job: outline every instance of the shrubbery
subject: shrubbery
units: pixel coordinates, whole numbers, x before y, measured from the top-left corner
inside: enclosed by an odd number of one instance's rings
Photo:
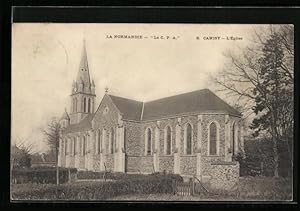
[[[56,183],[56,168],[54,167],[36,167],[32,168],[27,168],[13,169],[12,172],[12,178],[14,183],[44,183],[42,184],[49,183]],[[59,179],[60,183],[64,183],[68,182],[69,178],[69,171],[72,177],[73,175],[77,173],[77,169],[75,168],[64,168],[60,167],[59,170]]]
[[[63,184],[58,186],[54,185],[38,185],[41,187],[31,185],[32,188],[25,188],[30,184],[22,184],[17,188],[12,188],[12,199],[29,199],[54,200],[58,199],[63,200],[99,200],[108,199],[119,195],[130,194],[143,194],[166,193],[174,193],[174,180],[169,177],[164,177],[150,176],[146,179],[129,179],[121,180],[110,182],[85,182],[69,184]]]
[[[245,139],[244,147],[246,156],[244,160],[239,154],[236,158],[240,164],[240,176],[265,176],[269,177],[274,176],[274,169],[273,146],[273,141],[266,139],[251,139],[249,140]],[[279,162],[279,176],[288,177],[292,175],[292,168],[290,160],[291,155],[287,153],[287,144],[279,140],[278,144]]]
[[[287,178],[279,177],[280,178],[265,177],[261,176],[259,177],[255,176],[257,177],[241,177],[239,183],[237,187],[237,197],[241,199],[245,199],[268,200],[291,200],[292,198],[293,190],[292,185],[293,183],[291,178]]]
[[[155,173],[146,175],[142,174],[129,174],[118,172],[113,172],[115,173],[109,172],[101,172],[83,171],[79,171],[77,177],[79,179],[102,179],[107,178],[105,179],[120,180],[128,180],[143,179],[147,179],[158,178],[156,179],[164,178],[168,178],[172,179],[183,182],[183,179],[180,175],[176,174],[171,174]]]

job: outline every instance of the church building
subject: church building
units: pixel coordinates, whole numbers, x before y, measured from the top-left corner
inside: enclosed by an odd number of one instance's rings
[[[70,112],[65,111],[60,121],[62,127],[59,151],[59,166],[66,167],[74,167],[79,170],[98,171],[104,171],[147,174],[157,172],[175,173],[187,177],[195,176],[203,180],[208,179],[223,180],[232,177],[237,178],[239,174],[239,163],[234,160],[234,156],[243,150],[243,128],[241,122],[241,114],[208,89],[199,90],[146,102],[137,101],[119,96],[110,95],[107,90],[102,99],[100,105],[95,106],[95,83],[90,78],[86,49],[84,45],[76,80],[72,85],[72,91],[70,97],[71,103]]]

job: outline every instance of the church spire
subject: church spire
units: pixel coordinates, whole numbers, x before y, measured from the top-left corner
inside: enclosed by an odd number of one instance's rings
[[[76,81],[74,81],[72,85],[71,101],[70,116],[69,114],[70,120],[70,124],[74,124],[78,123],[88,115],[92,113],[94,113],[94,106],[96,94],[95,93],[95,84],[90,78],[88,63],[86,47],[85,40],[83,42],[83,46],[79,68],[77,75]]]
[[[80,64],[79,66],[79,70],[77,76],[76,82],[79,84],[81,84],[82,82],[84,90],[82,91],[89,92],[90,92],[90,86],[91,86],[89,70],[88,63],[85,40],[83,40],[83,47],[82,51]]]

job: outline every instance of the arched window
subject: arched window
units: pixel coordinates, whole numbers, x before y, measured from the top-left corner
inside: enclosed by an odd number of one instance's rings
[[[75,112],[75,100],[76,99],[72,98],[72,105],[71,103],[72,108],[72,112]]]
[[[88,102],[88,113],[90,113],[91,107],[90,109],[91,105],[91,101],[89,97]]]
[[[217,155],[217,127],[216,123],[212,122],[209,127],[209,155]]]
[[[114,130],[115,129],[111,128],[110,139],[110,145],[111,143],[110,149],[111,149],[110,153],[113,154],[115,149],[114,150],[115,144],[115,137]]]
[[[187,155],[191,155],[192,153],[192,126],[188,123],[186,126],[186,153]]]
[[[236,129],[236,123],[234,122],[232,126],[231,136],[232,134],[231,141],[231,146],[230,147],[231,151],[233,154],[234,156],[235,150],[235,143]]]
[[[86,98],[84,98],[84,112],[86,112]]]
[[[82,141],[83,141],[82,144],[82,155],[85,155],[86,151],[86,138],[84,135]]]
[[[73,153],[72,151],[73,156],[75,156],[76,150],[76,139],[77,138],[73,137]]]
[[[101,134],[99,129],[98,131],[98,141],[97,139],[98,144],[97,153],[100,154],[102,145],[102,141],[101,143],[102,139]]]
[[[65,155],[69,154],[68,153],[68,141],[69,140],[65,139],[64,146],[65,151]]]
[[[127,134],[126,136],[127,130],[124,126],[124,143],[123,147],[125,151],[126,150],[127,138],[126,140]]]
[[[75,96],[74,103],[74,112],[77,112],[77,98]]]
[[[104,150],[107,155],[109,152],[108,146],[109,146],[107,142],[108,138],[107,140],[107,132],[105,128],[103,128],[102,131],[102,138],[103,148],[103,152]]]
[[[170,126],[167,126],[166,131],[166,135],[165,148],[166,146],[165,151],[166,155],[170,155],[171,153],[171,147],[172,143],[171,136],[171,130]]]
[[[152,151],[152,133],[150,128],[149,127],[146,131],[146,155],[151,155]]]

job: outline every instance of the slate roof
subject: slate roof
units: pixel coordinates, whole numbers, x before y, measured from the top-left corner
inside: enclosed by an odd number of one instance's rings
[[[92,127],[92,120],[95,114],[88,114],[83,120],[76,124],[71,124],[65,129],[64,133],[76,132],[88,130]]]
[[[147,120],[158,119],[164,117],[178,115],[186,113],[207,112],[223,112],[228,114],[238,116],[242,115],[235,109],[229,105],[208,89],[204,89],[186,93],[177,95],[156,100],[147,102],[144,103],[144,109],[143,106],[143,102],[133,100],[115,96],[109,95],[116,106],[120,111],[123,115],[123,119],[138,120]]]
[[[208,89],[204,89],[186,93],[177,95],[156,100],[145,103],[143,118],[143,120],[148,120],[157,118],[162,117],[175,115],[187,113],[202,112],[222,112],[227,113],[233,115],[240,116],[241,114],[221,99]]]
[[[124,120],[125,119],[136,120],[140,120],[142,110],[143,102],[133,100],[116,96],[110,95],[109,95],[111,99],[116,106],[123,115]]]
[[[209,113],[222,112],[231,115],[237,116],[241,116],[241,113],[236,110],[208,89],[204,89],[186,93],[177,95],[143,103],[143,102],[133,100],[117,96],[109,95],[112,101],[122,114],[124,119],[140,121],[159,119],[159,118],[172,116],[190,113],[194,113],[209,112]],[[65,133],[89,130],[92,126],[92,120],[95,114],[90,114],[77,124],[73,124],[66,128]]]

